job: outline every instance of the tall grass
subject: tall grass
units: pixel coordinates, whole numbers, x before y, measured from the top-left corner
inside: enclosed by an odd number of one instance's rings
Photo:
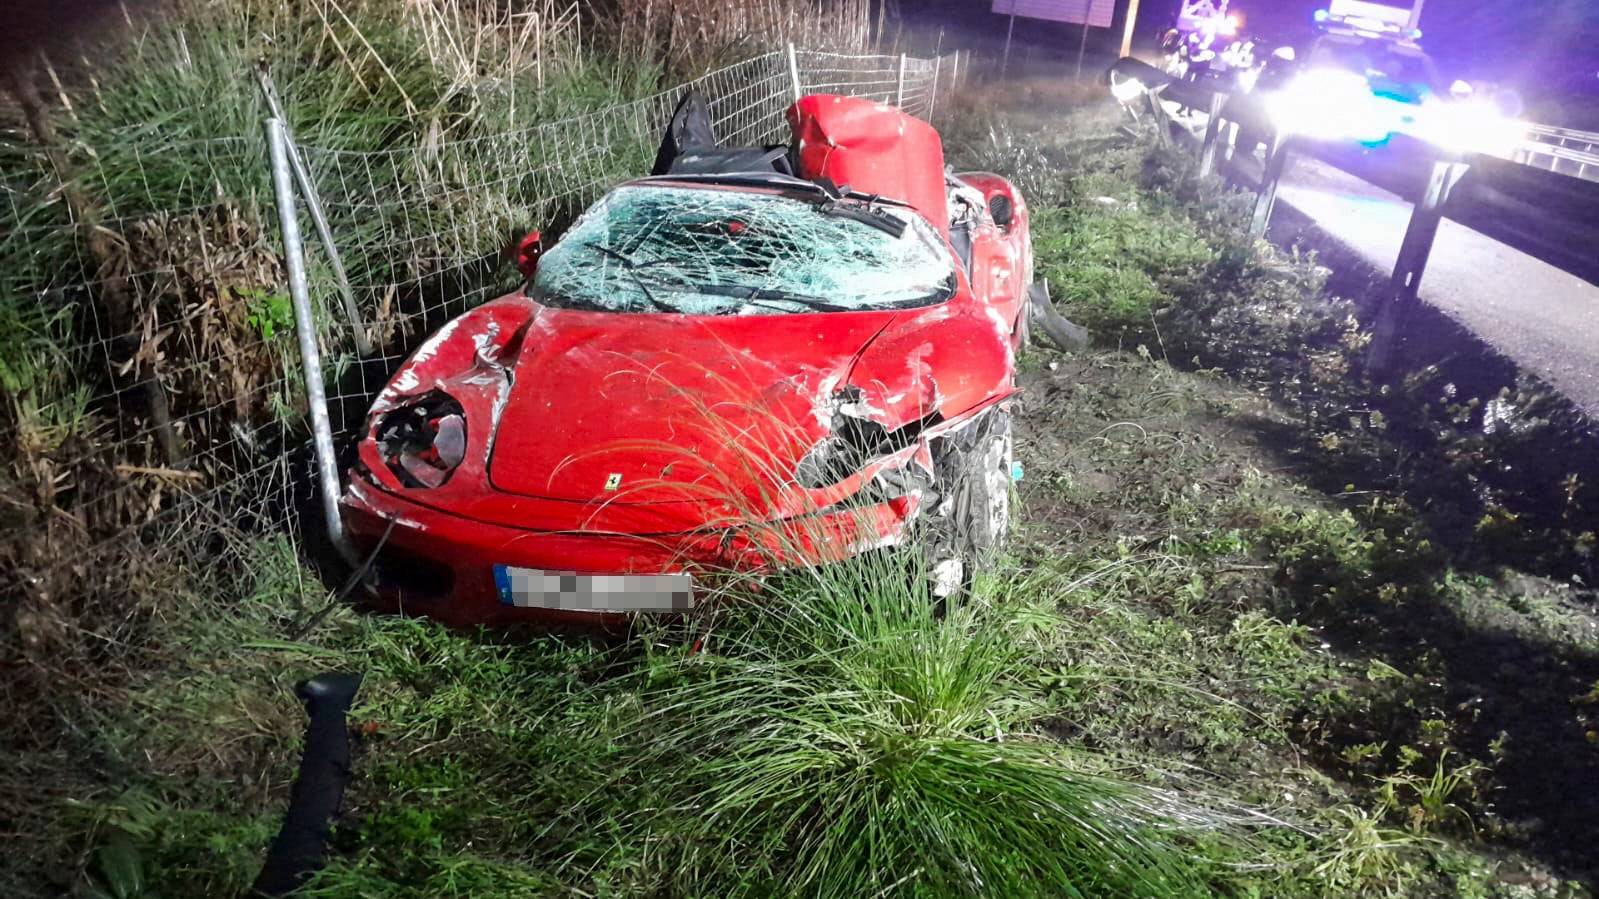
[[[649,664],[636,680],[639,714],[617,739],[625,749],[610,763],[643,773],[641,807],[625,817],[632,839],[650,844],[672,895],[769,896],[1194,896],[1208,893],[1207,848],[1236,838],[1229,816],[1165,790],[1128,780],[1101,757],[1054,742],[1035,728],[1042,704],[1027,683],[1028,643],[1005,612],[973,599],[938,616],[919,547],[792,573],[768,584],[772,600],[747,602],[729,611],[698,655]]]
[[[544,639],[531,646],[506,646],[409,622],[373,622],[359,642],[369,682],[355,720],[380,722],[382,737],[366,746],[339,850],[310,895],[518,895],[532,889],[578,895],[896,897],[1195,897],[1212,894],[1226,875],[1216,860],[1243,845],[1237,814],[1115,767],[1108,759],[1052,739],[1040,726],[1046,703],[1029,671],[1034,644],[1011,610],[973,600],[936,616],[919,555],[913,551],[875,554],[774,579],[760,595],[724,595],[715,615],[683,625],[644,626],[625,645],[600,651]]]
[[[0,740],[26,763],[7,769],[0,781],[7,819],[31,823],[55,811],[52,789],[106,773],[65,769],[62,760],[104,752],[91,722],[115,716],[120,686],[163,665],[186,664],[153,642],[166,615],[228,615],[228,603],[252,601],[241,586],[253,560],[229,547],[249,543],[237,527],[288,529],[293,516],[287,446],[295,435],[292,380],[278,354],[294,339],[281,312],[283,278],[271,221],[262,121],[269,114],[256,81],[257,61],[266,61],[296,134],[307,145],[405,159],[428,148],[586,112],[660,89],[664,61],[653,54],[628,56],[591,7],[534,0],[516,5],[438,0],[169,0],[144,19],[125,14],[79,45],[51,50],[51,71],[24,72],[61,153],[52,159],[26,122],[0,120],[0,381],[0,692],[12,710]],[[175,463],[154,450],[156,425],[141,396],[140,372],[164,386],[182,451]],[[118,783],[155,763],[113,752]],[[77,847],[57,846],[62,857],[27,860],[48,869],[76,856]],[[208,599],[176,611],[176,597],[200,592]],[[113,296],[129,298],[127,314],[110,315]]]

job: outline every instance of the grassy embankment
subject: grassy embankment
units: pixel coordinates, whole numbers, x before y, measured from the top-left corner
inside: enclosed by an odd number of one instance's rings
[[[1461,703],[1469,626],[1478,618],[1569,661],[1560,677],[1593,680],[1591,633],[1560,587],[1481,564],[1434,542],[1402,490],[1365,461],[1385,449],[1380,413],[1348,414],[1358,336],[1349,305],[1325,298],[1316,268],[1240,239],[1235,203],[1193,180],[1176,159],[1117,144],[1104,117],[1018,118],[992,132],[950,136],[953,159],[1017,176],[1034,201],[1040,265],[1067,312],[1097,327],[1105,348],[1075,357],[1040,353],[1028,362],[1019,418],[1023,511],[1010,560],[944,621],[884,558],[788,581],[722,615],[703,654],[687,655],[690,630],[648,629],[619,644],[445,631],[425,622],[361,616],[341,608],[316,619],[328,596],[278,536],[238,535],[245,564],[212,577],[153,565],[136,599],[143,613],[126,646],[102,654],[118,671],[51,705],[47,731],[23,735],[3,795],[19,838],[8,868],[23,893],[94,884],[108,895],[223,895],[249,882],[282,811],[300,726],[291,683],[327,667],[363,670],[356,780],[331,864],[312,889],[321,895],[1071,895],[1571,895],[1547,870],[1564,846],[1525,815],[1500,815],[1526,734],[1486,732],[1498,694]],[[1561,749],[1588,753],[1577,722],[1593,705],[1579,689],[1542,712],[1576,729]],[[1329,497],[1299,471],[1335,462],[1371,472]],[[1440,628],[1396,645],[1375,639],[1401,618]],[[1508,509],[1483,527],[1516,525]]]
[[[1191,158],[1114,138],[1107,108],[1063,111],[1049,85],[1005,85],[1017,111],[967,142],[981,163],[1017,176],[1043,209],[1036,221],[1040,267],[1066,312],[1097,328],[1101,344],[1124,352],[1033,366],[1027,409],[1037,447],[1026,496],[1046,559],[1115,570],[1112,590],[1079,592],[1090,636],[1082,651],[1113,644],[1118,669],[1170,673],[1171,680],[1242,704],[1231,712],[1173,717],[1147,711],[1182,705],[1181,688],[1095,696],[1087,722],[1071,719],[1067,732],[1189,759],[1287,819],[1321,825],[1306,843],[1274,830],[1262,836],[1315,875],[1265,892],[1346,895],[1563,895],[1594,875],[1590,838],[1599,768],[1593,725],[1599,662],[1593,589],[1594,429],[1555,394],[1444,322],[1425,318],[1417,327],[1429,336],[1393,374],[1374,380],[1362,367],[1363,329],[1382,281],[1303,222],[1287,254],[1247,239],[1248,200],[1193,176]]]

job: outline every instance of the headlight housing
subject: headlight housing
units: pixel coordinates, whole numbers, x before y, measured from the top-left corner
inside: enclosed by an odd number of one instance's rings
[[[441,391],[434,390],[422,395],[380,415],[372,432],[374,442],[385,465],[404,486],[410,488],[435,488],[445,484],[464,458],[467,441],[467,428],[463,409],[459,401]]]
[[[942,419],[936,410],[892,430],[868,417],[870,410],[863,391],[857,386],[847,385],[832,396],[832,432],[813,446],[797,464],[795,474],[798,484],[808,489],[820,489],[840,482],[855,474],[873,460],[899,451],[913,444],[923,431]]]

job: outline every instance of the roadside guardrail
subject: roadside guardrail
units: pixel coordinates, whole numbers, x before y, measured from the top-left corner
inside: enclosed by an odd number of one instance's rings
[[[1586,132],[1533,124],[1527,130],[1527,140],[1515,149],[1510,157],[1513,161],[1588,180],[1599,180],[1599,133]]]
[[[1507,157],[1455,152],[1406,135],[1395,135],[1379,154],[1352,142],[1311,141],[1279,131],[1257,95],[1225,92],[1219,82],[1179,80],[1140,60],[1124,58],[1107,70],[1105,79],[1117,101],[1137,119],[1147,110],[1163,143],[1172,139],[1173,125],[1197,140],[1202,173],[1217,172],[1257,192],[1251,227],[1256,236],[1265,236],[1274,209],[1278,186],[1291,154],[1309,155],[1397,195],[1414,206],[1392,275],[1393,298],[1379,310],[1367,362],[1375,371],[1387,368],[1404,336],[1440,221],[1446,218],[1594,284],[1599,284],[1599,213],[1599,135],[1539,125],[1528,126],[1527,137]],[[1202,138],[1188,121],[1176,121],[1165,104],[1169,101],[1205,117]],[[1256,151],[1263,144],[1266,152],[1257,160]]]

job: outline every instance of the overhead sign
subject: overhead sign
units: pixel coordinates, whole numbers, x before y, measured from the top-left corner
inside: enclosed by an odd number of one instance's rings
[[[992,0],[992,13],[1110,28],[1113,23],[1115,0]]]

